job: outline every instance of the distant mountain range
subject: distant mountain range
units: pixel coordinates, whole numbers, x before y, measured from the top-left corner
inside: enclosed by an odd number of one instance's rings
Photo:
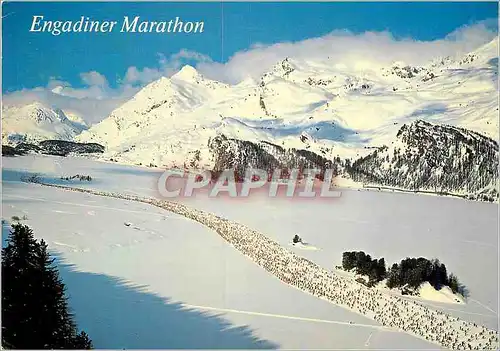
[[[36,102],[23,106],[8,106],[3,108],[2,115],[2,144],[15,145],[22,142],[35,143],[40,141],[49,139],[72,140],[84,130],[89,129],[83,119],[71,114],[66,115],[62,110],[49,108],[40,103]]]
[[[266,168],[299,166],[334,167],[341,178],[355,182],[404,189],[456,194],[478,198],[498,198],[498,38],[475,51],[458,58],[437,58],[426,65],[417,67],[398,62],[388,67],[364,65],[354,69],[328,59],[309,61],[286,58],[278,63],[257,82],[249,78],[233,86],[208,79],[191,66],[185,66],[170,78],[162,78],[147,85],[131,99],[116,109],[105,119],[89,128],[67,118],[62,111],[49,109],[39,104],[4,110],[2,138],[4,144],[15,144],[21,141],[35,143],[45,139],[71,140],[86,143],[98,143],[106,148],[99,158],[119,162],[160,167],[187,167],[217,170],[226,167],[242,169],[249,166]]]

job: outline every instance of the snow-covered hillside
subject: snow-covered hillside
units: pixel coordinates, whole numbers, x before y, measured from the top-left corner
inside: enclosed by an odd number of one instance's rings
[[[88,128],[84,121],[78,116],[71,114],[68,117],[61,109],[52,109],[40,103],[36,102],[31,104],[23,106],[3,106],[2,117],[2,144],[14,145],[20,142],[36,143],[40,141],[50,139],[67,140],[71,140],[83,130]]]
[[[498,140],[498,88],[497,84],[498,42],[495,40],[464,57],[450,58],[437,58],[424,67],[414,67],[398,62],[387,68],[368,64],[359,67],[349,67],[326,57],[321,61],[310,61],[287,58],[277,64],[257,82],[249,79],[232,86],[205,78],[191,66],[186,66],[170,78],[162,78],[146,86],[133,98],[112,112],[110,116],[78,137],[78,141],[99,143],[108,147],[104,157],[126,163],[165,166],[189,164],[195,157],[199,167],[212,167],[215,161],[208,147],[210,139],[222,134],[229,138],[256,142],[265,141],[287,148],[306,149],[330,159],[338,156],[342,158],[355,158],[366,155],[371,148],[391,144],[402,125],[419,119],[440,124],[444,123],[473,130]]]
[[[411,190],[424,190],[442,193],[469,194],[474,198],[478,197],[487,200],[490,196],[494,199],[498,197],[498,142],[472,131],[461,128],[445,125],[438,125],[419,120],[411,124],[402,126],[397,135],[397,139],[388,146],[384,146],[368,155],[357,160],[349,167],[348,172],[354,180]]]
[[[398,61],[385,68],[368,60],[362,65],[343,64],[326,57],[322,60],[311,60],[286,58],[277,63],[257,81],[249,78],[235,85],[229,85],[206,78],[191,66],[185,66],[170,78],[162,78],[146,86],[101,122],[88,128],[78,116],[69,117],[60,110],[52,110],[37,103],[19,108],[13,107],[4,109],[2,138],[4,144],[22,141],[34,143],[46,139],[58,139],[100,144],[107,148],[100,158],[104,160],[155,167],[185,167],[218,170],[230,167],[243,170],[250,166],[271,169],[278,167],[290,168],[298,165],[336,169],[339,182],[390,186],[410,190],[418,190],[465,195],[488,200],[497,199],[498,171],[498,38],[464,56],[437,58],[422,66],[412,66]]]

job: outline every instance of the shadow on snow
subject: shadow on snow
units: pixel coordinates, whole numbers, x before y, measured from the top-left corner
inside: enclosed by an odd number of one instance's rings
[[[226,117],[223,122],[227,124],[239,125],[247,129],[252,130],[262,131],[274,136],[275,137],[288,137],[293,136],[300,137],[303,131],[317,139],[341,142],[366,142],[369,140],[362,140],[356,131],[351,129],[345,128],[336,122],[331,121],[308,122],[297,125],[285,124],[283,119],[248,120]]]
[[[430,104],[420,109],[416,110],[407,116],[408,118],[412,118],[426,116],[428,117],[442,114],[448,111],[448,109],[446,105],[441,103],[433,103],[435,104]]]
[[[57,261],[61,277],[67,286],[70,305],[73,309],[78,326],[90,335],[96,348],[156,349],[160,348],[179,349],[272,349],[278,347],[273,342],[258,339],[247,326],[234,326],[221,316],[187,308],[180,304],[144,291],[145,287],[133,285],[122,279],[101,274],[78,272],[75,266]]]
[[[85,330],[93,341],[94,347],[102,349],[277,349],[278,344],[255,337],[250,327],[233,325],[219,314],[208,313],[186,307],[181,304],[145,291],[145,286],[134,285],[122,279],[106,275],[78,271],[76,266],[65,262],[56,252],[50,252],[56,261],[61,277],[67,288],[67,296],[79,330]],[[11,228],[9,223],[2,221],[2,237],[3,247]]]

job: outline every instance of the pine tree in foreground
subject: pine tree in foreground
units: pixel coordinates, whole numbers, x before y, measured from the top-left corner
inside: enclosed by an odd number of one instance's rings
[[[85,331],[79,334],[70,312],[65,291],[65,287],[54,264],[54,259],[49,256],[46,243],[42,240],[38,243],[35,238],[31,229],[27,225],[14,224],[7,241],[7,245],[2,251],[2,344],[4,348],[15,349],[92,349],[92,343]]]

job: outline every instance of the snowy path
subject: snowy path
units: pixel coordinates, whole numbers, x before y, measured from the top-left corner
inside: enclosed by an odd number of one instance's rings
[[[339,275],[328,271],[309,261],[287,250],[264,235],[245,226],[203,211],[190,208],[179,203],[106,192],[48,184],[40,184],[70,191],[80,192],[149,204],[183,216],[200,223],[213,230],[244,255],[275,276],[282,281],[303,291],[365,316],[382,324],[386,328],[406,332],[421,339],[452,349],[498,349],[498,332],[429,308],[422,304],[368,288]]]

